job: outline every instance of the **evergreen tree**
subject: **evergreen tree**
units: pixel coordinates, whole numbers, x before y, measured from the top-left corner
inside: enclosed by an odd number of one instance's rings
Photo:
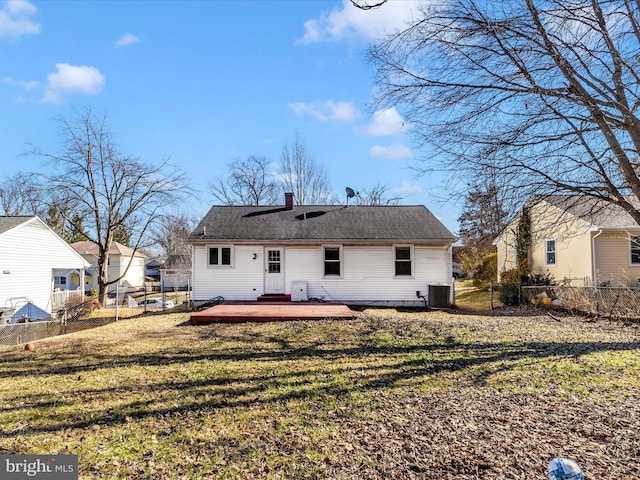
[[[459,234],[463,249],[461,256],[462,270],[472,274],[479,266],[486,255],[494,251],[493,241],[506,226],[508,214],[503,207],[503,203],[496,185],[491,184],[487,186],[477,185],[470,189],[466,196],[462,214],[458,219],[460,227]]]

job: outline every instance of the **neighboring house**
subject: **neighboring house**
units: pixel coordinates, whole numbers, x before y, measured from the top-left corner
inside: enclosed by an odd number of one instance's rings
[[[121,291],[134,291],[144,287],[145,277],[144,254],[114,241],[111,245],[109,252],[107,276],[110,280],[124,275],[118,286]],[[88,241],[83,241],[70,244],[80,255],[90,263],[91,267],[88,273],[85,283],[85,292],[91,289],[98,290],[98,281],[99,277],[98,262],[98,246],[92,242]],[[108,292],[113,292],[117,289],[115,283],[108,286]]]
[[[640,285],[640,228],[622,208],[597,202],[593,199],[577,196],[555,195],[531,199],[526,205],[531,233],[530,247],[527,254],[530,267],[534,273],[549,273],[558,283],[576,286],[602,285],[635,287]],[[518,226],[522,216],[522,210],[493,243],[497,246],[499,274],[516,267],[516,250]]]
[[[66,291],[77,291],[82,294],[81,286],[85,280],[85,270],[89,265],[73,248],[53,231],[37,216],[0,217],[0,310],[4,310],[3,316],[9,315],[9,311],[20,312],[33,318],[50,315],[55,306],[52,301],[53,290]]]
[[[423,206],[332,206],[328,205],[294,206],[291,195],[287,194],[284,206],[213,206],[188,239],[193,246],[193,300],[205,300],[219,295],[229,300],[255,300],[263,294],[290,294],[293,300],[316,299],[366,305],[423,306],[425,301],[417,295],[428,296],[429,285],[445,285],[451,302],[452,290],[452,271],[451,246],[457,239]]]
[[[190,289],[192,269],[191,270],[192,260],[190,255],[170,255],[160,268],[160,281],[164,291],[170,290],[174,291]]]
[[[147,282],[160,282],[160,269],[166,260],[166,258],[162,257],[150,257],[145,259],[145,278]]]

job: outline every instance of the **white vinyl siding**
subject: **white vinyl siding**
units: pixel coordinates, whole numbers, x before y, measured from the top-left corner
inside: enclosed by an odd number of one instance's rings
[[[107,271],[107,275],[109,279],[114,279],[122,276],[119,285],[128,289],[135,289],[142,288],[145,282],[144,265],[144,256],[140,255],[136,255],[131,259],[133,257],[110,253]],[[91,265],[93,275],[85,277],[85,291],[92,289],[98,289],[99,272],[96,255],[84,254],[83,256]],[[107,287],[109,292],[114,292],[116,289],[116,284],[112,284]],[[132,264],[127,268],[130,260]]]
[[[12,229],[0,234],[0,306],[4,307],[11,297],[26,297],[39,308],[51,313],[51,295],[54,284],[54,275],[61,276],[63,271],[68,271],[76,269],[80,271],[87,266],[85,262],[71,247],[48,228],[39,219],[34,218]]]
[[[392,245],[343,245],[341,249],[341,277],[325,276],[323,244],[298,246],[285,246],[284,281],[289,294],[291,281],[306,281],[309,298],[322,298],[327,301],[368,304],[409,305],[424,305],[423,301],[416,297],[416,290],[426,294],[429,284],[451,284],[451,254],[449,246],[412,246],[412,276],[394,276],[394,250]],[[207,246],[194,246],[193,271],[193,299],[204,300],[220,295],[229,300],[254,300],[264,292],[264,260],[263,246],[235,245],[235,269],[207,269]],[[257,254],[257,259],[253,260],[253,254]]]
[[[219,295],[228,300],[254,300],[263,293],[264,273],[264,257],[262,246],[235,245],[233,257],[234,268],[211,268],[208,264],[208,246],[195,246],[193,252],[192,270],[193,280],[193,298],[197,300],[206,300]]]

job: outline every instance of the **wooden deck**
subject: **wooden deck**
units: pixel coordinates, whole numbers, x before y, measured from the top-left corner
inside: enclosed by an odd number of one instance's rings
[[[252,322],[265,322],[299,320],[320,320],[329,318],[336,319],[355,319],[355,313],[344,304],[324,303],[290,302],[227,302],[210,308],[201,312],[193,313],[189,320],[193,324]]]

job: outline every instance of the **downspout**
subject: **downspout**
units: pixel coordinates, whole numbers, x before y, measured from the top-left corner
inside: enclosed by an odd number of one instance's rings
[[[603,233],[603,229],[599,228],[597,234],[592,237],[592,255],[593,283],[593,287],[597,287],[599,284],[597,276],[597,266],[596,259],[597,261],[595,243],[595,239]]]

